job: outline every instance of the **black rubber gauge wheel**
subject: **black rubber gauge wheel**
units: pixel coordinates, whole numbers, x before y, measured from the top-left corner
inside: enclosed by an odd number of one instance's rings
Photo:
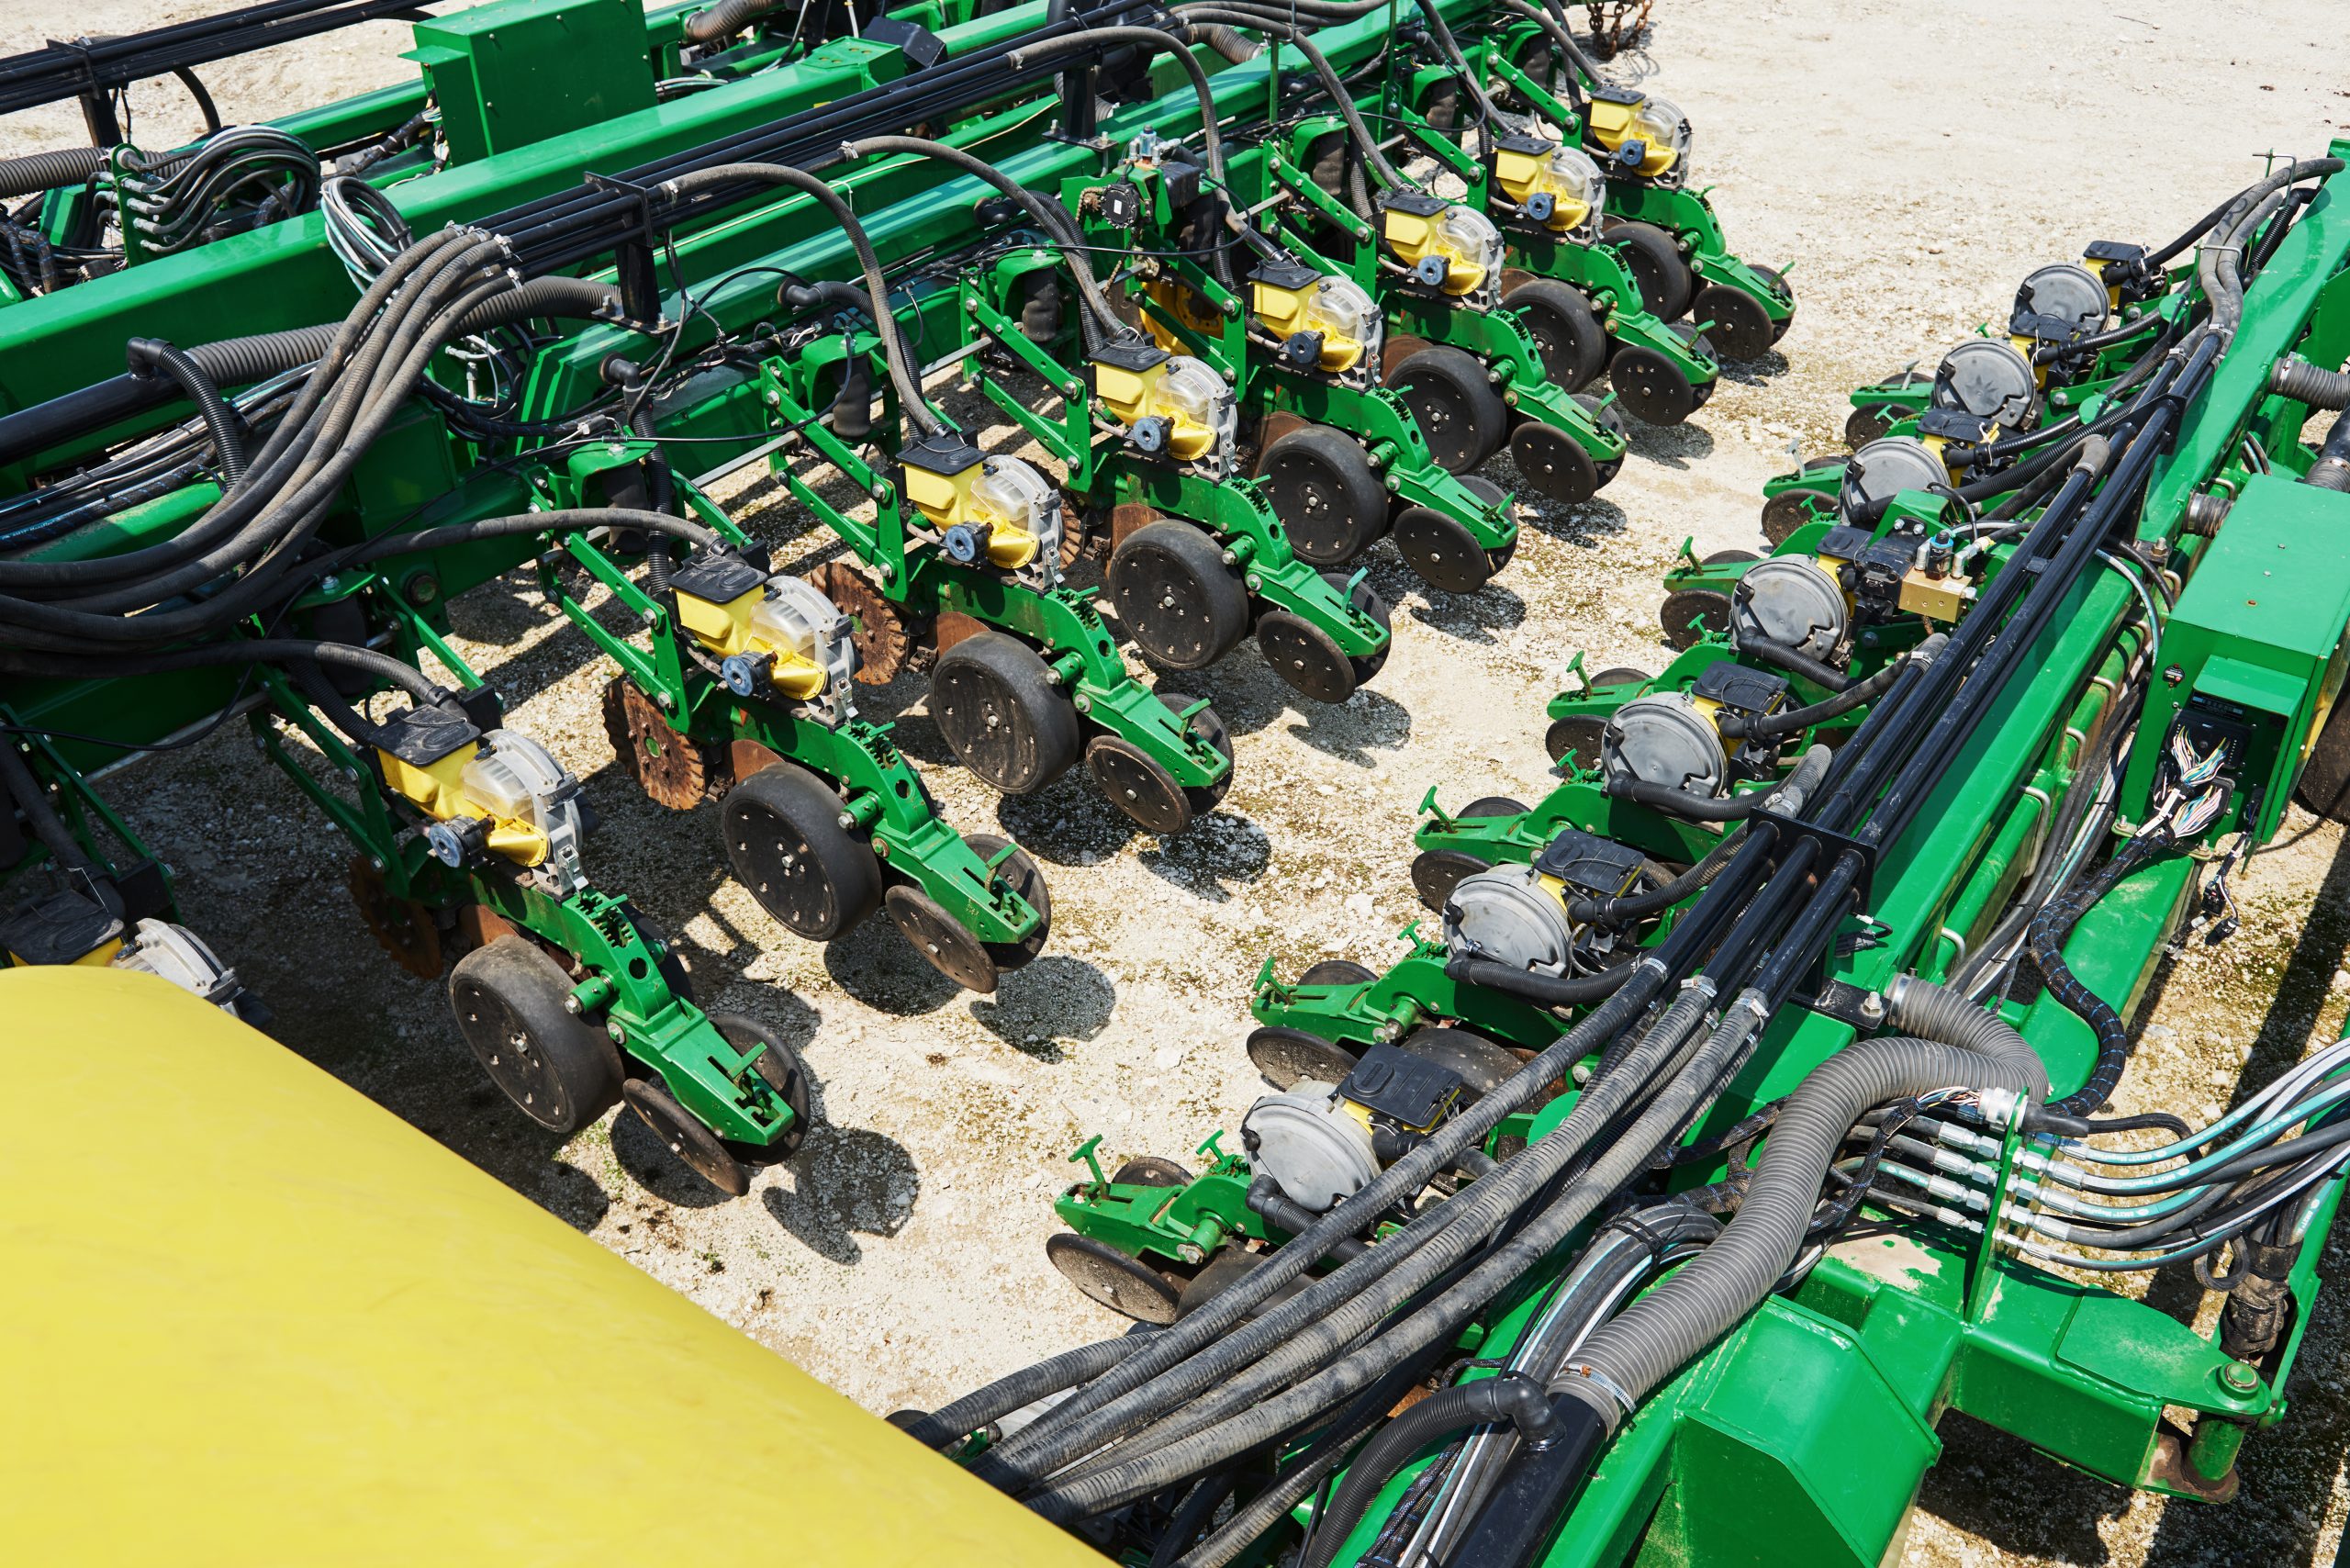
[[[1394,543],[1408,566],[1428,585],[1449,593],[1467,595],[1480,590],[1490,579],[1494,569],[1486,549],[1461,521],[1427,507],[1412,506],[1399,510],[1393,530]]]
[[[992,994],[997,987],[1000,970],[987,946],[936,902],[912,885],[901,883],[889,889],[883,903],[890,919],[925,961],[964,989],[981,994]]]
[[[792,1113],[792,1122],[773,1143],[764,1145],[722,1138],[722,1147],[742,1164],[752,1169],[787,1161],[804,1143],[814,1119],[811,1078],[799,1053],[767,1025],[740,1014],[711,1014],[711,1022],[736,1050],[749,1050],[755,1045],[766,1048],[750,1070],[777,1092]]]
[[[1586,449],[1565,430],[1531,419],[1520,424],[1509,438],[1509,448],[1522,478],[1530,488],[1550,498],[1571,504],[1587,500],[1598,491],[1601,481],[1597,465]]]
[[[1170,1159],[1147,1155],[1129,1159],[1113,1173],[1110,1181],[1115,1185],[1136,1185],[1169,1189],[1187,1186],[1193,1179],[1192,1173],[1180,1163]]]
[[[1120,623],[1151,663],[1166,668],[1189,671],[1206,667],[1236,645],[1249,629],[1249,599],[1239,575],[1224,558],[1223,546],[1191,522],[1163,518],[1134,532],[1113,552],[1104,578]]]
[[[1298,1082],[1311,1081],[1335,1084],[1342,1081],[1356,1065],[1357,1056],[1343,1047],[1305,1031],[1280,1026],[1262,1026],[1251,1032],[1246,1044],[1247,1054],[1267,1081],[1283,1092]]]
[[[1403,1051],[1452,1070],[1463,1079],[1472,1098],[1483,1096],[1512,1078],[1522,1063],[1509,1049],[1481,1035],[1460,1028],[1431,1026],[1418,1029],[1401,1042]]]
[[[1505,307],[1520,313],[1534,342],[1549,379],[1567,393],[1579,392],[1597,379],[1606,366],[1607,346],[1606,331],[1586,297],[1572,285],[1554,279],[1534,278],[1507,292]]]
[[[1327,426],[1306,425],[1285,433],[1266,448],[1257,470],[1296,555],[1315,566],[1338,566],[1354,559],[1377,540],[1387,525],[1388,496],[1360,443],[1352,436]]]
[[[1617,250],[1640,293],[1643,308],[1668,323],[1687,315],[1696,293],[1695,277],[1673,236],[1655,225],[1629,220],[1608,223],[1602,242]]]
[[[657,1136],[673,1155],[722,1193],[737,1198],[748,1192],[749,1174],[713,1131],[685,1110],[660,1082],[632,1078],[623,1086],[622,1094],[630,1109]]]
[[[1458,475],[1473,469],[1499,449],[1507,431],[1508,409],[1479,361],[1462,350],[1448,345],[1433,345],[1409,355],[1386,379],[1411,409],[1427,441],[1431,456],[1446,471]]]
[[[1175,1321],[1180,1287],[1137,1260],[1091,1238],[1063,1231],[1049,1238],[1046,1244],[1047,1258],[1082,1294],[1103,1306],[1141,1322],[1162,1326]]]
[[[1007,634],[991,631],[966,638],[940,655],[931,678],[930,705],[933,718],[961,761],[990,787],[1006,793],[1024,794],[1042,789],[1075,763],[1080,752],[1080,732],[1072,703],[1052,681],[1046,662],[1025,644]]]
[[[1609,375],[1620,407],[1634,417],[1651,425],[1671,426],[1684,422],[1701,404],[1697,389],[1678,364],[1659,351],[1640,343],[1619,347],[1609,365]]]
[[[1695,319],[1707,323],[1706,335],[1729,359],[1744,361],[1759,358],[1777,339],[1773,319],[1762,304],[1745,292],[1721,284],[1708,284],[1698,291],[1692,311]]]
[[[720,808],[720,826],[731,870],[769,913],[796,935],[813,941],[829,941],[852,929],[878,906],[884,885],[879,864],[870,847],[841,825],[842,801],[817,777],[789,762],[778,762],[749,775],[728,792]]]
[[[995,874],[1035,910],[1040,919],[1032,932],[1018,943],[982,943],[999,971],[1008,972],[1022,968],[1040,954],[1048,941],[1052,913],[1048,888],[1036,862],[1024,849],[1014,848]],[[974,833],[965,835],[967,846],[984,861],[992,862],[1011,841],[994,834]]]
[[[448,996],[462,1035],[493,1082],[532,1121],[549,1130],[567,1137],[599,1118],[620,1097],[624,1071],[619,1052],[602,1030],[565,1010],[573,982],[554,958],[520,935],[504,935],[465,955],[453,967]]]

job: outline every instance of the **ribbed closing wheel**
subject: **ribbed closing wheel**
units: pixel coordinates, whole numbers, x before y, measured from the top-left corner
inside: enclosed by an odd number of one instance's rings
[[[1036,861],[1024,849],[1013,847],[996,871],[996,877],[1022,898],[1038,913],[1037,925],[1017,943],[986,943],[982,945],[999,970],[1008,972],[1025,966],[1042,952],[1049,938],[1052,913],[1049,890]],[[1012,843],[999,834],[974,832],[965,836],[967,845],[982,861],[992,863]]]
[[[840,824],[844,802],[825,782],[793,764],[778,761],[743,778],[725,797],[719,817],[729,868],[767,912],[798,936],[827,942],[852,929],[879,905],[884,884],[880,866],[870,846]]]
[[[1105,579],[1120,624],[1150,662],[1164,668],[1188,671],[1204,668],[1235,646],[1249,629],[1249,599],[1239,573],[1225,561],[1223,546],[1191,522],[1163,518],[1134,532],[1113,552]]]
[[[1080,731],[1073,704],[1053,682],[1046,663],[1027,644],[1005,633],[990,631],[964,639],[939,655],[931,678],[930,707],[934,721],[958,758],[987,784],[1004,793],[1025,794],[1042,789],[1075,763],[1080,752]]]
[[[1596,380],[1606,366],[1607,336],[1587,297],[1573,286],[1556,279],[1533,278],[1506,292],[1505,307],[1519,313],[1535,344],[1549,379],[1567,393],[1579,392]]]
[[[687,811],[700,803],[709,792],[711,769],[702,747],[688,734],[672,727],[650,698],[625,676],[615,676],[606,684],[602,696],[602,711],[608,738],[622,768],[654,801],[673,810]]]
[[[1697,389],[1678,364],[1661,352],[1643,344],[1627,344],[1617,350],[1609,364],[1609,377],[1619,405],[1637,419],[1652,425],[1672,426],[1685,422],[1702,403]]]
[[[1389,498],[1361,445],[1353,436],[1327,426],[1305,425],[1284,433],[1267,447],[1256,469],[1296,555],[1317,566],[1343,565],[1361,554],[1385,532]]]
[[[1335,1084],[1342,1081],[1357,1063],[1356,1054],[1331,1041],[1303,1030],[1280,1026],[1263,1026],[1250,1033],[1245,1047],[1252,1063],[1275,1089],[1285,1091],[1297,1082],[1312,1081]]]
[[[1766,500],[1761,512],[1761,530],[1765,538],[1774,546],[1785,543],[1796,530],[1816,520],[1822,520],[1833,514],[1833,498],[1811,490],[1791,489],[1782,491]]]
[[[1109,1309],[1147,1324],[1164,1325],[1175,1321],[1180,1286],[1136,1259],[1093,1238],[1066,1232],[1048,1237],[1046,1246],[1048,1260],[1086,1296]]]
[[[1616,250],[1640,293],[1642,304],[1648,311],[1666,322],[1679,319],[1689,311],[1696,292],[1695,277],[1673,234],[1648,223],[1627,220],[1607,223],[1602,242]]]
[[[1530,488],[1552,499],[1572,505],[1592,498],[1602,483],[1597,465],[1588,451],[1567,431],[1539,420],[1528,420],[1511,432],[1508,444],[1521,477]]]
[[[730,1196],[743,1196],[749,1189],[749,1174],[713,1131],[682,1107],[663,1084],[650,1080],[631,1079],[621,1092],[628,1105],[663,1143],[669,1152],[719,1191]]]
[[[1471,471],[1499,449],[1508,428],[1508,409],[1479,361],[1459,348],[1439,344],[1424,348],[1407,357],[1386,379],[1412,409],[1436,463],[1456,476]]]
[[[1490,579],[1495,568],[1485,548],[1462,522],[1446,513],[1417,505],[1401,509],[1392,528],[1394,544],[1407,566],[1428,585],[1447,592],[1463,595],[1478,592]]]
[[[813,1125],[812,1081],[797,1051],[769,1026],[740,1014],[711,1014],[711,1022],[737,1051],[762,1050],[750,1070],[774,1091],[792,1113],[791,1121],[773,1142],[762,1145],[743,1140],[721,1139],[723,1148],[745,1167],[755,1168],[787,1161],[801,1147]]]
[[[890,919],[925,961],[962,988],[984,995],[995,992],[1000,972],[989,947],[940,904],[915,886],[901,883],[889,889],[883,903]]]
[[[1405,1052],[1453,1070],[1462,1078],[1472,1099],[1492,1092],[1513,1076],[1521,1063],[1512,1051],[1490,1039],[1468,1030],[1450,1027],[1423,1027],[1405,1038],[1400,1046]]]
[[[1761,357],[1776,340],[1775,325],[1766,308],[1750,294],[1725,285],[1709,283],[1698,291],[1692,309],[1695,319],[1706,323],[1706,336],[1729,359],[1744,361]]]
[[[492,1081],[534,1123],[566,1137],[596,1120],[619,1099],[624,1073],[620,1055],[603,1031],[565,1010],[573,983],[560,965],[535,944],[520,936],[505,935],[467,954],[454,965],[449,981],[450,1002],[462,1035]]]

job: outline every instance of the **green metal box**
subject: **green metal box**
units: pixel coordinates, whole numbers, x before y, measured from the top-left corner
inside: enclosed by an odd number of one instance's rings
[[[2258,814],[2244,823],[2260,842],[2274,834],[2309,746],[2344,681],[2344,627],[2350,627],[2350,498],[2300,484],[2283,475],[2263,475],[2248,480],[2169,616],[2155,658],[2156,674],[2133,750],[2123,798],[2133,816],[2144,813],[2162,749],[2181,720],[2201,746],[2222,738],[2237,748],[2226,769],[2237,780],[2239,807]]]
[[[442,118],[452,162],[460,164],[654,106],[655,93],[640,0],[500,0],[415,25],[416,48],[404,57],[420,64]]]

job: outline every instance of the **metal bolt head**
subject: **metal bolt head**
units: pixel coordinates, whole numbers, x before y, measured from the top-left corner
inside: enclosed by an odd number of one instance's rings
[[[2253,1368],[2239,1361],[2230,1361],[2217,1369],[2217,1379],[2224,1389],[2238,1394],[2249,1394],[2257,1390],[2260,1381],[2257,1372]]]
[[[1184,1262],[1191,1263],[1198,1263],[1203,1260],[1204,1253],[1197,1244],[1186,1241],[1179,1246],[1179,1254]]]
[[[2166,685],[2176,687],[2184,680],[2184,671],[2181,666],[2175,664],[2165,668],[2162,673],[2162,678]]]
[[[576,995],[566,995],[564,1002],[564,1009],[569,1015],[577,1016],[582,1010],[579,999]]]
[[[626,1034],[622,1025],[616,1021],[607,1024],[607,1035],[615,1045],[624,1045],[626,1041]]]

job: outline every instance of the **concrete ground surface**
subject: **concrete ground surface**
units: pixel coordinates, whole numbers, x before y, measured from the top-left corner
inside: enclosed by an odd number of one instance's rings
[[[1647,46],[1617,65],[1683,106],[1696,125],[1695,168],[1743,255],[1791,268],[1801,314],[1770,359],[1740,366],[1689,426],[1640,431],[1621,476],[1589,505],[1534,508],[1516,564],[1474,599],[1427,593],[1382,548],[1371,578],[1397,605],[1395,655],[1376,685],[1337,710],[1302,708],[1248,649],[1183,689],[1212,698],[1237,743],[1236,784],[1220,812],[1176,842],[1136,833],[1080,777],[1028,800],[1000,801],[953,766],[911,678],[872,696],[962,829],[1011,832],[1046,865],[1056,911],[1049,951],[984,1000],[938,980],[880,919],[825,952],[784,934],[722,869],[711,806],[675,815],[644,801],[612,764],[598,706],[608,670],[520,577],[454,606],[461,647],[509,698],[512,718],[584,777],[605,829],[588,848],[591,871],[685,940],[703,1002],[766,1018],[800,1047],[819,1082],[822,1126],[744,1201],[720,1202],[629,1119],[559,1145],[510,1111],[465,1052],[441,991],[384,962],[344,895],[341,845],[235,730],[118,776],[111,795],[180,872],[186,918],[274,1004],[283,1042],[875,1411],[934,1403],[1022,1363],[1121,1327],[1063,1282],[1042,1255],[1069,1150],[1098,1131],[1109,1154],[1187,1154],[1259,1092],[1241,1048],[1249,981],[1269,952],[1286,971],[1328,955],[1382,964],[1416,908],[1405,876],[1416,808],[1432,785],[1446,801],[1542,790],[1541,708],[1578,648],[1599,666],[1661,665],[1658,577],[1680,548],[1758,547],[1759,486],[1799,454],[1835,452],[1849,387],[1942,351],[2007,306],[2022,274],[2101,237],[2160,242],[2261,172],[2264,152],[2314,154],[2350,127],[2337,6],[2322,2],[1918,6],[1878,0],[1660,0]],[[2322,1304],[2291,1389],[2292,1417],[2245,1447],[2243,1496],[2227,1509],[2166,1503],[2076,1475],[1962,1417],[1944,1421],[1945,1457],[1926,1481],[1903,1561],[1922,1565],[2329,1563],[2344,1520],[2350,1357],[2339,1293]],[[2121,1105],[2213,1114],[2244,1069],[2263,1076],[2339,1030],[2350,995],[2350,868],[2339,832],[2299,814],[2238,884],[2244,928],[2227,946],[2187,952],[2165,976]],[[258,118],[408,75],[405,28],[379,23],[203,73],[230,119]],[[219,8],[181,0],[16,0],[0,10],[0,51],[75,33],[131,31]],[[787,564],[826,554],[805,513],[767,486],[733,501]],[[138,140],[168,146],[195,124],[173,83],[136,91]],[[0,155],[69,143],[79,132],[70,108],[0,124]]]

